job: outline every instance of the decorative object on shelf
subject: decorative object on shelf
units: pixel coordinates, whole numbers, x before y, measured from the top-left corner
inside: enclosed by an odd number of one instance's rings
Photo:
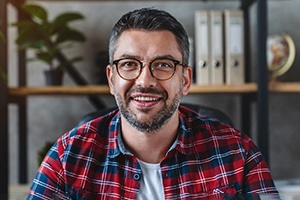
[[[62,85],[63,75],[64,74],[62,70],[45,70],[44,73],[45,77],[45,81],[46,85]]]
[[[13,24],[13,26],[17,26],[19,29],[19,33],[15,42],[19,45],[19,49],[24,50],[30,49],[34,50],[35,55],[33,58],[29,58],[28,61],[37,61],[37,60],[45,62],[49,67],[50,72],[45,74],[59,74],[60,80],[58,78],[58,82],[53,81],[47,82],[54,85],[58,85],[62,83],[62,75],[65,68],[71,64],[82,60],[80,56],[69,59],[62,63],[58,61],[57,57],[60,52],[65,49],[70,48],[72,42],[85,42],[85,36],[81,32],[70,27],[69,23],[77,20],[81,20],[85,17],[77,12],[66,12],[59,15],[55,17],[52,21],[48,20],[48,13],[46,9],[39,5],[31,4],[23,4],[21,8],[30,16],[26,19]]]
[[[295,49],[295,45],[291,37],[287,34],[284,33],[280,35],[272,35],[268,37],[267,42],[267,46],[268,68],[270,73],[271,79],[271,80],[275,80],[277,77],[282,75],[288,71],[294,63],[296,51]]]

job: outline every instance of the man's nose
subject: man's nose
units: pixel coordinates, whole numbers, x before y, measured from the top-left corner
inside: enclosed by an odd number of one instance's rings
[[[145,63],[142,69],[141,73],[137,79],[136,78],[136,83],[141,86],[146,88],[147,87],[151,87],[156,86],[157,82],[157,79],[156,78],[152,76],[152,74],[150,70],[151,70],[148,63],[146,65]]]

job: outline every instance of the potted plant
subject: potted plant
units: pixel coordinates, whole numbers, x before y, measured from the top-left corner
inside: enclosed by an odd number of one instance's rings
[[[46,9],[39,5],[31,4],[23,4],[21,8],[28,14],[28,18],[13,24],[19,28],[19,33],[15,42],[19,45],[19,49],[23,50],[32,49],[34,52],[34,57],[28,59],[28,61],[40,61],[44,62],[49,66],[49,70],[45,70],[46,78],[46,83],[52,85],[60,85],[62,81],[63,72],[66,67],[75,62],[82,60],[81,56],[68,59],[64,62],[60,62],[57,58],[58,54],[63,50],[71,47],[72,42],[85,42],[85,36],[79,31],[69,26],[70,22],[71,22],[85,18],[78,12],[66,12],[59,15],[51,21],[48,18],[48,13]],[[52,80],[47,78],[47,75],[53,75],[58,76],[58,80]]]

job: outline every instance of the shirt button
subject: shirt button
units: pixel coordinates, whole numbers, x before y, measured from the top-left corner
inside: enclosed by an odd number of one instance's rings
[[[140,174],[134,174],[134,178],[133,176],[134,180],[136,180],[136,181],[140,179]]]

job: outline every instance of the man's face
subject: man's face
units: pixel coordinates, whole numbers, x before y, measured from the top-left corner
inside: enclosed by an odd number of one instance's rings
[[[171,32],[167,31],[128,30],[122,33],[118,40],[114,56],[114,60],[125,58],[134,58],[146,63],[143,68],[139,77],[133,80],[124,80],[118,75],[116,69],[112,69],[110,65],[107,68],[107,74],[109,82],[111,94],[114,95],[122,115],[122,118],[126,118],[127,122],[139,130],[145,132],[153,132],[157,130],[167,123],[177,110],[181,97],[187,94],[191,81],[191,69],[188,67],[183,68],[183,65],[177,65],[174,76],[168,80],[162,81],[158,80],[154,77],[151,74],[148,63],[154,59],[164,57],[171,58],[175,60],[182,61],[182,57],[175,37]]]

